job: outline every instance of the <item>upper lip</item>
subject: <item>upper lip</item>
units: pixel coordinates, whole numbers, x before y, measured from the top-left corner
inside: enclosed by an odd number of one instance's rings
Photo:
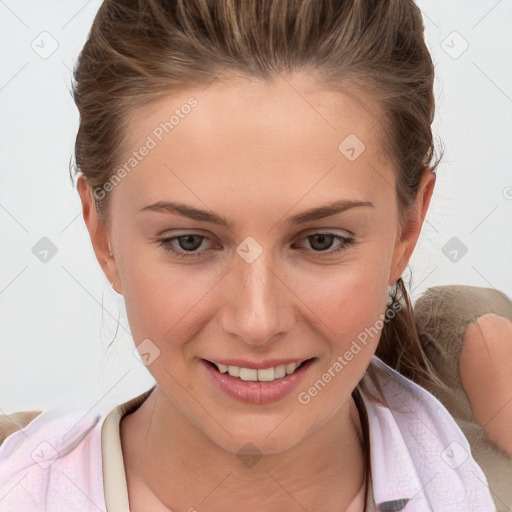
[[[264,369],[292,363],[301,363],[313,358],[288,358],[286,359],[271,359],[263,361],[255,362],[239,359],[206,359],[206,360],[215,364],[222,364],[228,366],[235,366],[243,368],[254,369]]]

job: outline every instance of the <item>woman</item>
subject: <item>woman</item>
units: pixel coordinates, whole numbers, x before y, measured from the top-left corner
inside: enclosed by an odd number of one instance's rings
[[[417,242],[436,181],[431,123],[434,115],[433,64],[424,42],[421,12],[412,1],[185,0],[107,1],[100,8],[75,70],[74,98],[81,116],[75,152],[83,214],[98,261],[115,290],[124,297],[134,343],[156,386],[104,416],[45,412],[4,442],[0,453],[0,494],[9,510],[207,511],[262,510],[350,511],[379,510],[495,511],[484,474],[471,456],[467,441],[442,404],[412,381],[440,384],[420,345],[402,275]]]

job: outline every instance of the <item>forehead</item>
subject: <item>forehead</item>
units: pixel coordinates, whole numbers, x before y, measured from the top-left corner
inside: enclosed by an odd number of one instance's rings
[[[117,188],[130,196],[130,201],[140,205],[162,194],[163,190],[189,189],[199,195],[215,191],[235,192],[240,195],[253,191],[269,199],[273,196],[297,198],[314,186],[318,194],[325,195],[335,187],[347,190],[347,196],[377,194],[384,183],[391,184],[394,176],[385,156],[379,135],[379,121],[381,114],[376,103],[370,98],[325,89],[309,75],[295,75],[291,77],[280,76],[271,82],[230,77],[168,95],[151,104],[132,112],[126,121],[129,152],[124,161],[144,146],[150,147],[131,169],[128,176]]]

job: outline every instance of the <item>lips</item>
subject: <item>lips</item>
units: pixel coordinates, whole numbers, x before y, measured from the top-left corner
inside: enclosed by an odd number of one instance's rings
[[[314,365],[316,357],[308,359],[277,360],[255,363],[239,360],[232,360],[214,361],[203,359],[201,363],[215,386],[229,397],[235,400],[255,405],[262,405],[281,400],[295,389]],[[286,373],[287,366],[291,373]],[[285,375],[281,377],[284,368]],[[234,375],[230,374],[229,369]],[[235,362],[239,364],[230,364]]]

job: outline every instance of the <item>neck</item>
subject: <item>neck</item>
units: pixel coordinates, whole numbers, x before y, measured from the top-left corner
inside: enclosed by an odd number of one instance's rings
[[[335,415],[318,430],[290,449],[283,452],[263,455],[259,460],[242,460],[212,442],[165,399],[164,395],[155,390],[135,412],[123,418],[120,427],[131,512],[150,509],[156,512],[172,510],[202,510],[226,512],[257,509],[275,512],[283,510],[334,511],[345,510],[364,484],[364,458],[361,443],[362,434],[359,414],[351,396]]]

